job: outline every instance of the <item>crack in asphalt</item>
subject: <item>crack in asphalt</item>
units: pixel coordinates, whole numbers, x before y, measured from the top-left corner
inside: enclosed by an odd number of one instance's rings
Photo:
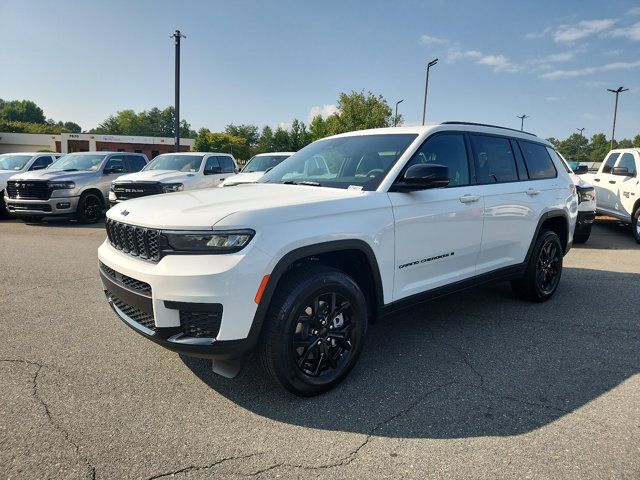
[[[61,425],[55,421],[47,403],[43,400],[38,391],[38,382],[39,376],[43,368],[47,369],[51,367],[35,361],[20,359],[0,359],[1,363],[18,363],[36,367],[35,371],[32,378],[31,392],[33,397],[38,401],[44,410],[44,414],[51,426],[57,431],[61,433],[67,443],[71,445],[78,458],[85,464],[88,470],[88,476],[91,480],[95,480],[96,476],[96,469],[84,455],[80,451],[80,446],[73,441],[68,431]]]
[[[235,460],[242,460],[261,455],[264,455],[264,452],[255,452],[255,453],[225,457],[207,465],[199,466],[192,465],[168,472],[151,476],[146,479],[149,480],[154,480],[167,477],[174,476],[179,474],[186,473],[194,471],[200,471],[214,468],[227,462]]]

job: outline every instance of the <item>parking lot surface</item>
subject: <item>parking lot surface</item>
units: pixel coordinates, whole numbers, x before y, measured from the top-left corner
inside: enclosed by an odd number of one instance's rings
[[[583,478],[640,478],[640,250],[628,229],[613,222],[599,221],[588,244],[574,248],[566,258],[561,286],[551,302],[530,305],[514,298],[507,284],[495,284],[442,299],[371,326],[361,360],[346,381],[333,391],[313,399],[301,399],[274,388],[263,377],[255,361],[248,364],[238,378],[231,380],[214,375],[206,361],[182,358],[137,335],[115,317],[104,300],[97,272],[96,249],[105,237],[102,225],[86,226],[54,221],[36,225],[4,220],[0,230],[0,478],[233,478]]]

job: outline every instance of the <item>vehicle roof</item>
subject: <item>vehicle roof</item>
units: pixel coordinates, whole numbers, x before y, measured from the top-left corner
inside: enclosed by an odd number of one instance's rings
[[[538,137],[534,134],[505,127],[467,122],[443,122],[436,124],[430,124],[422,126],[411,126],[389,127],[355,131],[339,134],[329,138],[334,138],[365,135],[402,134],[415,134],[421,137],[426,137],[429,133],[437,131],[465,131],[481,133],[485,133],[520,138],[524,140],[533,140],[546,145],[553,146],[543,138]]]
[[[623,148],[613,149],[608,153],[615,152],[623,153],[628,152],[635,152],[640,153],[640,148],[636,147],[631,147],[629,148]]]
[[[60,155],[60,153],[54,152],[6,152],[8,153],[4,153],[0,154],[0,156],[9,155],[23,155],[27,156],[46,155]]]
[[[265,153],[256,154],[255,157],[263,156],[282,155],[292,155],[297,152],[263,152]]]
[[[145,155],[143,153],[131,152],[106,151],[88,151],[84,152],[73,152],[62,155],[71,155],[92,154],[101,154],[105,155],[120,154],[141,155]]]
[[[188,152],[169,152],[161,154],[162,155],[175,155],[179,156],[192,155],[220,155],[233,156],[232,154],[225,152],[203,152],[192,151]]]

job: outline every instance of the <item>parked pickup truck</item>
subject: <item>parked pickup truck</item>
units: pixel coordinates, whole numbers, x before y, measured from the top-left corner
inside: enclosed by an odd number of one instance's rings
[[[637,176],[640,169],[640,149],[636,148],[620,149],[611,150],[601,165],[597,173],[589,173],[582,175],[583,179],[595,186],[596,193],[597,213],[614,217],[626,223],[631,224],[634,237],[640,244],[640,181]]]
[[[111,206],[125,200],[157,194],[168,193],[186,190],[192,190],[218,186],[227,179],[236,176],[238,170],[235,159],[232,155],[224,153],[192,152],[184,152],[180,153],[170,153],[157,156],[141,171],[130,175],[121,176],[112,182],[109,200]]]

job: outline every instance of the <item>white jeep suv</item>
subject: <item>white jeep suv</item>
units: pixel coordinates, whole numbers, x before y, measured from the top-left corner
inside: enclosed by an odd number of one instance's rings
[[[516,295],[532,301],[546,301],[556,292],[561,276],[563,257],[571,246],[578,208],[576,188],[551,144],[533,135],[504,128],[451,121],[436,126],[388,128],[353,132],[316,141],[282,162],[254,184],[177,193],[133,200],[107,212],[107,239],[99,249],[99,267],[107,302],[124,322],[146,338],[181,354],[214,359],[214,371],[230,377],[238,373],[243,361],[254,348],[271,378],[294,394],[309,396],[328,390],[345,378],[362,352],[368,322],[419,302],[489,281],[510,280]],[[310,158],[323,158],[329,171],[304,168]]]

